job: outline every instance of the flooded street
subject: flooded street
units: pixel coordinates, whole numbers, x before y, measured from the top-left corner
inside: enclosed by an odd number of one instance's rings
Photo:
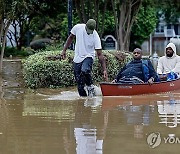
[[[98,96],[91,99],[79,97],[75,87],[63,89],[43,89],[33,90],[24,88],[21,72],[15,71],[4,74],[0,79],[1,83],[0,90],[1,97],[0,102],[0,154],[121,154],[148,154],[153,153],[158,154],[179,153],[180,147],[180,133],[179,126],[180,120],[180,91],[168,93],[160,94],[125,97],[106,97]]]

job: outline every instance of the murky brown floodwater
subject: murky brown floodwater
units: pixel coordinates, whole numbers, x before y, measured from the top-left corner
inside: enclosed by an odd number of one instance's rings
[[[1,83],[0,90],[1,97],[0,102],[0,154],[103,154],[148,154],[152,153],[159,154],[179,153],[180,147],[180,132],[179,128],[180,118],[180,91],[171,93],[163,94],[126,97],[104,97],[100,96],[90,99],[83,99],[78,96],[75,88],[61,89],[57,90],[45,89],[41,89],[34,91],[23,88],[22,78],[20,73],[15,73],[9,72],[0,79]]]

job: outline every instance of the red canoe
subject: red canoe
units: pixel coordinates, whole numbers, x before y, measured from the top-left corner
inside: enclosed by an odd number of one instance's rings
[[[104,96],[125,96],[134,95],[149,94],[156,93],[167,92],[176,90],[180,89],[180,79],[176,79],[178,80],[168,81],[164,81],[159,83],[155,83],[151,85],[147,84],[142,84],[130,85],[114,83],[108,83],[104,82],[100,83],[100,85],[103,97]]]

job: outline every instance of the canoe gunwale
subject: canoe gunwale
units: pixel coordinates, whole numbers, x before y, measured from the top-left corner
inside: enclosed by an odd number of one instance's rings
[[[101,84],[104,85],[102,84],[115,85],[122,85],[129,86],[132,85],[130,86],[144,85],[149,85],[149,83],[145,83],[131,84],[125,84],[119,83],[105,82],[100,82],[100,86]],[[178,81],[179,80],[180,81],[180,77],[179,79],[174,80],[176,79],[169,81],[168,81],[155,82],[152,84],[156,84],[169,83],[174,81]]]

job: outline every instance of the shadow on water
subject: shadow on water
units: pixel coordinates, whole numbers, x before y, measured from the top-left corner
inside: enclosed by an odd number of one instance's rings
[[[83,98],[79,97],[77,92],[76,87],[72,87],[63,89],[45,89],[31,90],[23,87],[23,82],[21,73],[14,73],[4,74],[1,78],[0,91],[1,95],[0,104],[0,153],[7,154],[16,153],[21,154],[30,153],[35,154],[40,153],[47,154],[51,153],[56,154],[117,154],[121,153],[125,154],[148,153],[176,153],[180,150],[178,137],[180,137],[179,127],[180,107],[180,91],[173,92],[169,93],[137,96],[113,97],[105,97],[99,96],[92,98]],[[159,137],[153,136],[155,134],[160,134],[161,141]]]

